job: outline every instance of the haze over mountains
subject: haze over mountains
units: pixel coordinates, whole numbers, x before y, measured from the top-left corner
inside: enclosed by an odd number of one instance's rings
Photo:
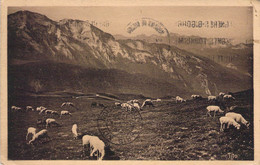
[[[188,97],[191,93],[196,93],[204,95],[214,95],[221,91],[226,92],[230,91],[234,92],[252,88],[252,78],[241,71],[224,67],[198,53],[197,55],[176,47],[176,46],[163,43],[152,43],[134,39],[125,39],[117,40],[111,35],[86,22],[79,20],[63,19],[58,22],[54,21],[43,15],[27,11],[19,11],[8,16],[8,37],[9,89],[11,92],[15,90],[23,90],[27,92],[39,92],[59,90],[67,90],[87,92],[133,93],[153,97],[160,97],[170,95],[182,95]]]

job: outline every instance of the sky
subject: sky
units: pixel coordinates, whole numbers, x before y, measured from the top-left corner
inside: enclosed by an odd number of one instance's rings
[[[128,37],[143,34],[147,35],[158,34],[156,30],[150,27],[142,27],[135,29],[130,35],[127,31],[127,27],[132,23],[142,19],[143,18],[150,18],[150,19],[160,23],[171,33],[177,33],[183,35],[192,35],[211,38],[226,38],[236,40],[249,40],[253,38],[253,24],[252,7],[213,7],[199,7],[167,6],[156,7],[150,6],[143,7],[141,6],[122,7],[92,6],[87,7],[8,7],[8,14],[16,12],[20,10],[27,10],[45,15],[54,21],[58,21],[62,19],[70,19],[87,20],[91,23],[97,23],[94,25],[102,30],[113,35],[116,34],[120,34]],[[207,21],[221,21],[228,22],[229,26],[225,28],[215,28],[205,27],[197,28],[178,26],[178,23],[185,21],[201,21],[204,23]]]

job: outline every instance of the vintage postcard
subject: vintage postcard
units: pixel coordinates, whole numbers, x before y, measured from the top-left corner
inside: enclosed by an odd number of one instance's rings
[[[115,163],[125,160],[129,163],[139,160],[165,161],[183,163],[188,160],[194,163],[220,162],[234,164],[233,160],[242,164],[259,164],[258,135],[259,113],[256,108],[258,95],[257,82],[257,49],[259,41],[256,32],[259,14],[255,2],[246,1],[239,5],[234,2],[226,5],[204,5],[197,3],[178,5],[165,1],[161,3],[154,1],[150,4],[133,2],[129,5],[125,3],[88,3],[81,0],[74,4],[69,1],[57,4],[46,2],[31,3],[27,1],[17,4],[7,0],[2,7],[2,12],[1,51],[1,157],[3,164],[17,164],[24,163],[41,164],[46,162],[41,160],[64,161],[70,163],[93,163],[97,160],[104,162],[111,160]]]

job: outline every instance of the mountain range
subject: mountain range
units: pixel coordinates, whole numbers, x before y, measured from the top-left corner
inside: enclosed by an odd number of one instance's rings
[[[50,19],[44,15],[28,11],[19,11],[8,16],[8,60],[9,92],[21,91],[32,92],[39,92],[59,90],[73,90],[85,92],[101,92],[142,94],[151,97],[160,97],[168,95],[181,95],[187,97],[194,93],[200,94],[204,96],[209,95],[214,95],[221,91],[226,92],[234,92],[252,88],[252,77],[234,69],[223,66],[204,56],[195,54],[166,43],[152,43],[136,39],[124,39],[116,40],[114,36],[105,32],[85,21],[80,20],[64,19],[57,22]]]

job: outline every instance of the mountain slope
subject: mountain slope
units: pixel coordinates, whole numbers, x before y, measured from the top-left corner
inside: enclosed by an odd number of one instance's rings
[[[10,66],[16,60],[38,60],[42,61],[47,60],[55,62],[62,62],[66,67],[66,63],[91,68],[106,70],[122,70],[129,74],[140,74],[140,77],[145,77],[168,84],[175,84],[172,87],[175,94],[184,93],[182,91],[188,91],[206,95],[216,94],[220,91],[237,91],[252,88],[252,81],[250,77],[225,68],[206,58],[200,57],[175,47],[164,44],[156,44],[135,40],[130,40],[118,41],[111,35],[102,31],[94,26],[86,22],[78,20],[64,19],[58,22],[53,21],[45,16],[35,13],[27,11],[20,11],[8,16],[8,58]],[[138,78],[138,83],[130,85],[136,86],[136,90],[130,87],[131,89],[137,92],[147,91],[149,86],[150,92],[154,90],[152,86],[146,84],[150,82]],[[102,89],[104,84],[99,86],[92,84],[93,89]],[[60,72],[65,75],[69,74],[67,69]],[[121,79],[122,73],[115,77],[115,79]],[[112,92],[116,86],[111,86],[111,88],[107,87]],[[164,87],[161,83],[160,88],[164,91]],[[27,68],[26,72],[34,72]],[[50,69],[51,74],[56,75]],[[175,88],[179,88],[178,93]],[[84,84],[80,87],[84,88]],[[107,81],[103,78],[102,81]],[[81,79],[76,80],[81,81]],[[144,81],[145,83],[139,81]]]

